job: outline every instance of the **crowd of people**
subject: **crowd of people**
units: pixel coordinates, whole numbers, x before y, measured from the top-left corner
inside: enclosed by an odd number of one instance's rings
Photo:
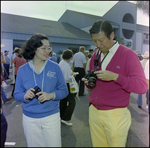
[[[140,64],[140,60],[134,51],[118,43],[115,37],[114,31],[110,22],[103,20],[99,20],[94,23],[90,29],[89,32],[96,47],[96,49],[92,49],[86,50],[85,46],[80,46],[78,52],[74,54],[72,50],[68,49],[64,50],[62,54],[62,59],[58,64],[57,61],[56,55],[52,50],[51,43],[46,35],[39,33],[33,35],[25,42],[21,48],[17,48],[12,52],[15,56],[12,61],[13,65],[13,73],[15,81],[10,99],[6,96],[5,90],[1,89],[1,136],[1,147],[3,147],[6,140],[7,126],[9,126],[2,110],[2,96],[6,98],[3,102],[7,100],[10,101],[13,97],[17,101],[22,102],[22,124],[28,148],[29,147],[61,147],[61,122],[68,126],[73,126],[71,120],[76,104],[75,97],[77,94],[70,93],[70,80],[73,75],[79,87],[79,91],[78,95],[81,97],[87,95],[87,90],[90,93],[88,97],[89,103],[89,122],[91,138],[93,147],[125,147],[129,130],[131,123],[131,114],[127,107],[128,107],[130,100],[130,95],[132,92],[138,94],[137,103],[140,109],[142,105],[142,94],[146,94],[147,100],[147,104],[149,107],[149,56],[145,58],[144,65]],[[10,60],[8,56],[8,50],[4,50],[4,56],[2,51],[1,54],[1,87],[2,88],[2,80],[10,79],[9,72],[10,64]],[[148,55],[150,53],[144,53]]]

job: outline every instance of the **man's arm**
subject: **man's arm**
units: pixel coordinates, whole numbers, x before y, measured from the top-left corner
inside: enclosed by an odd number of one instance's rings
[[[72,64],[73,67],[73,71],[74,69],[75,63],[73,61],[73,66]]]
[[[149,79],[146,79],[148,86],[148,91],[149,89]]]
[[[83,63],[83,66],[86,74],[86,63]]]
[[[2,63],[5,64],[6,64],[6,62],[3,52],[1,51]]]

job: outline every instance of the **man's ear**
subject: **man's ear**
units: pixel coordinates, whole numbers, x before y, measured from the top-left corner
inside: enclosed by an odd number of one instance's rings
[[[114,38],[114,33],[113,31],[110,35],[110,40],[113,40]]]

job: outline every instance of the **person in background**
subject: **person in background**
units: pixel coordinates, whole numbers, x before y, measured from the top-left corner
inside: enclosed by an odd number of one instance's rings
[[[74,55],[73,58],[73,66],[74,72],[78,72],[80,74],[75,77],[75,78],[77,82],[79,85],[79,96],[85,96],[84,91],[84,83],[81,79],[85,76],[86,70],[86,58],[84,54],[85,50],[85,47],[84,46],[80,46],[79,48],[79,52]]]
[[[90,55],[89,51],[86,50],[85,52],[86,62],[86,75],[89,69],[89,64],[91,57],[91,53]],[[88,89],[85,85],[84,88],[84,92],[86,96],[90,90],[91,89]]]
[[[14,98],[11,96],[10,95],[9,99],[4,89],[3,84],[3,80],[4,80],[2,72],[3,72],[2,67],[2,63],[1,66],[1,82],[2,80],[1,85],[1,101],[2,99],[4,103],[5,103],[11,100],[12,99]]]
[[[68,95],[68,91],[63,74],[58,64],[49,60],[48,59],[49,53],[52,51],[51,44],[48,37],[41,33],[37,33],[30,37],[25,43],[22,48],[23,52],[22,54],[25,59],[30,61],[19,68],[17,74],[15,87],[14,96],[16,100],[23,103],[22,108],[23,112],[23,116],[22,120],[24,132],[28,147],[61,147],[61,130],[60,115],[59,104],[60,100],[64,98]]]
[[[73,69],[73,60],[71,59],[68,63],[71,69],[72,71]]]
[[[89,54],[92,56],[94,52],[94,50],[93,49],[89,49]]]
[[[89,31],[95,45],[99,49],[92,55],[89,68],[90,71],[94,70],[94,76],[96,79],[95,86],[90,84],[87,77],[82,79],[86,83],[87,88],[92,89],[88,99],[90,103],[89,110],[89,120],[90,130],[93,147],[125,147],[127,139],[128,133],[131,123],[131,116],[130,112],[127,107],[130,101],[130,92],[143,94],[146,93],[148,87],[144,73],[140,62],[136,54],[130,49],[120,44],[115,40],[114,31],[112,27],[111,23],[105,20],[101,19],[101,20],[95,22],[92,26]]]
[[[13,61],[13,67],[15,67],[14,75],[15,79],[16,82],[17,73],[19,68],[23,65],[27,63],[23,56],[21,55],[22,49],[20,48],[16,48],[18,49],[14,50],[14,52],[16,56]],[[15,85],[14,83],[12,93],[11,92],[11,97],[14,97],[13,92],[14,94]]]
[[[3,80],[5,80],[4,77],[3,70],[2,63],[5,64],[6,62],[5,58],[2,51],[1,52],[1,101],[2,99],[4,103],[5,103],[11,100],[12,99],[14,98],[10,96],[9,99],[3,87]]]
[[[50,59],[52,61],[56,62],[57,63],[56,53],[55,53],[51,51],[50,56],[49,60]]]
[[[147,102],[148,108],[147,106],[148,110],[149,113],[149,58],[148,61],[146,63],[144,72],[145,72],[146,79],[148,86],[148,87],[146,94]]]
[[[89,51],[87,50],[85,50],[84,54],[86,58],[86,64],[89,58],[88,55],[89,55]]]
[[[5,147],[6,137],[7,139],[7,134],[8,124],[5,116],[2,109],[2,95],[1,98],[1,106],[0,110],[1,120],[1,147]],[[3,78],[1,73],[1,75],[1,86],[2,84]],[[1,95],[2,93],[2,88],[1,90]]]
[[[4,70],[4,78],[5,80],[10,79],[9,74],[10,63],[10,59],[8,55],[8,52],[10,51],[6,50],[4,51],[4,55],[6,62],[7,63],[3,64]]]
[[[8,124],[2,109],[2,95],[1,97],[1,103],[0,108],[1,122],[1,147],[5,147],[6,137],[7,139],[7,134]],[[2,88],[3,77],[4,76],[3,73],[2,67],[2,63],[6,63],[6,61],[2,51],[1,52],[1,86]],[[6,45],[2,45],[1,43],[1,48],[5,46]],[[1,90],[1,95],[2,93],[2,89]]]
[[[142,65],[143,69],[144,71],[145,69],[146,62],[149,60],[149,51],[146,51],[143,56],[143,60],[140,61]],[[142,103],[143,105],[142,98],[142,94],[138,94],[137,100],[137,104],[139,108],[142,108]],[[148,98],[146,94],[146,108],[148,108],[148,100],[149,96]]]
[[[66,84],[68,88],[68,92],[69,92],[68,96],[61,100],[60,103],[60,112],[61,122],[69,126],[72,126],[73,125],[70,121],[76,104],[74,95],[70,92],[70,88],[69,84],[70,78],[71,80],[70,76],[73,75],[73,72],[70,67],[68,63],[69,63],[69,62],[72,58],[73,54],[72,50],[71,50],[68,49],[63,51],[62,56],[63,60],[59,63],[59,65],[63,73],[66,83]]]
[[[13,52],[12,55],[11,59],[12,67],[12,72],[13,74],[12,79],[12,83],[9,85],[15,85],[15,75],[14,74],[15,68],[13,64],[13,61],[16,56],[15,52],[14,51],[20,48],[16,47],[15,47]]]

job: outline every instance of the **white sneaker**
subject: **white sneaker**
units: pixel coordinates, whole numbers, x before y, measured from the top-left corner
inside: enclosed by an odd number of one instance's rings
[[[68,126],[72,126],[73,124],[69,122],[69,123],[64,120],[62,120],[60,121]]]
[[[148,105],[146,105],[146,108],[148,108]]]

